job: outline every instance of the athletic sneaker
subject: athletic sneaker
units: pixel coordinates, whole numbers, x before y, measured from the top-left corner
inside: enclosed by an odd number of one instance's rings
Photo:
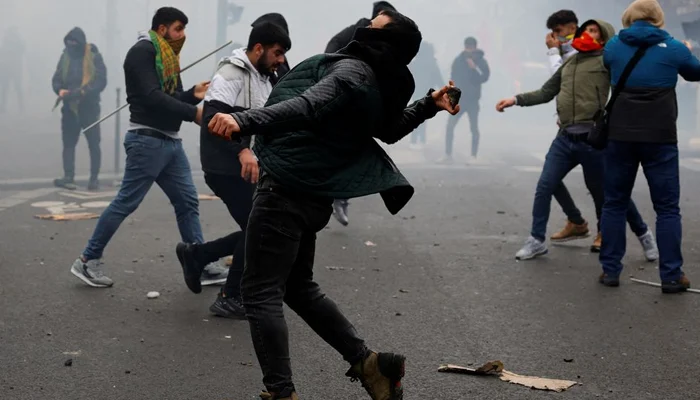
[[[222,285],[226,283],[229,271],[229,269],[223,265],[222,266],[223,262],[221,260],[209,264],[205,266],[200,277],[201,285],[205,286],[218,285]]]
[[[653,233],[649,230],[643,235],[638,237],[643,249],[646,259],[651,262],[659,260],[659,253],[656,241]]]
[[[215,315],[223,318],[238,319],[242,320],[246,319],[245,310],[241,302],[240,298],[230,297],[224,297],[223,293],[220,292],[217,296],[216,301],[210,307],[211,313]]]
[[[544,243],[533,237],[529,237],[526,242],[524,246],[516,254],[516,260],[526,260],[533,259],[537,257],[548,253],[548,249]]]
[[[436,161],[437,164],[444,164],[449,165],[453,163],[453,158],[451,155],[447,155],[441,158]]]
[[[340,223],[344,226],[346,226],[350,223],[347,215],[349,202],[346,200],[342,200],[336,199],[333,203],[333,214],[338,221]]]
[[[78,188],[73,179],[65,177],[63,178],[55,179],[53,184],[57,187],[62,188],[69,190],[77,190],[77,187]]]
[[[71,268],[71,273],[90,286],[98,288],[107,288],[112,286],[113,282],[109,277],[105,276],[100,266],[101,264],[100,260],[91,260],[84,262],[80,256],[73,264]]]
[[[96,179],[90,179],[87,188],[90,191],[95,191],[99,190],[100,187],[99,180],[95,178]]]

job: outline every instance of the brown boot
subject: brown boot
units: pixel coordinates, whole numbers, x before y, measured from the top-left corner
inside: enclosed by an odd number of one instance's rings
[[[588,223],[586,222],[580,225],[577,225],[569,221],[568,220],[566,226],[559,232],[551,236],[550,239],[553,242],[565,242],[589,237]]]
[[[282,397],[278,397],[274,394],[266,391],[260,394],[260,396],[261,400],[299,400],[299,398],[296,393],[297,392],[291,392],[290,396]]]
[[[591,246],[590,251],[594,253],[599,253],[601,252],[602,240],[602,234],[599,232],[596,237],[592,245]]]
[[[372,352],[363,362],[357,364],[350,368],[346,375],[354,381],[359,380],[373,400],[403,400],[403,392],[401,381],[405,372],[405,357],[401,355],[389,353],[376,353]]]

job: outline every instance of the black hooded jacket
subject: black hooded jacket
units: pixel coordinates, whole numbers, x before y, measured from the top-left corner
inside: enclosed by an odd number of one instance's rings
[[[370,19],[364,18],[361,19],[356,23],[347,27],[334,36],[329,42],[324,52],[327,53],[334,53],[348,45],[352,40],[357,28],[364,28],[369,26],[372,19],[374,19],[380,12],[388,9],[396,11],[396,10],[388,1],[378,1],[373,4],[372,16]]]
[[[452,65],[451,74],[451,79],[455,82],[455,86],[461,89],[463,102],[464,104],[476,103],[481,99],[481,88],[483,83],[487,82],[490,76],[490,71],[489,66],[484,57],[484,52],[478,49],[471,52],[464,51],[457,56]],[[471,68],[468,63],[469,58],[475,63],[476,68]]]
[[[269,13],[261,16],[254,21],[251,25],[251,28],[261,23],[270,22],[278,25],[285,30],[285,31],[289,37],[289,30],[287,22],[283,15],[276,13]],[[269,78],[273,86],[281,79],[290,71],[290,67],[286,55],[285,56],[285,60],[283,64],[278,67],[276,73]]]
[[[414,81],[407,67],[420,48],[420,33],[406,35],[379,29],[358,29],[354,40],[339,53],[317,55],[300,63],[273,90],[265,107],[232,114],[241,127],[241,135],[256,133],[255,153],[259,158],[264,171],[278,184],[300,193],[331,198],[353,198],[380,192],[390,213],[396,213],[408,202],[414,191],[395,165],[374,139],[379,139],[387,143],[397,142],[439,111],[430,95],[406,107],[413,93]]]
[[[67,100],[75,99],[79,97],[82,104],[99,104],[100,100],[100,94],[105,88],[107,84],[107,74],[105,65],[102,57],[97,48],[94,44],[90,44],[90,50],[93,54],[94,64],[95,70],[94,77],[90,83],[80,91],[83,79],[83,59],[85,55],[85,48],[87,44],[86,36],[82,29],[75,27],[64,37],[65,48],[63,54],[60,58],[55,72],[52,79],[52,87],[54,92],[58,95],[59,91],[64,89],[72,92],[63,99]],[[69,57],[68,67],[67,71],[63,72],[64,64],[64,55]],[[79,43],[74,47],[70,47],[66,44],[69,39]],[[64,107],[69,103],[64,100]]]

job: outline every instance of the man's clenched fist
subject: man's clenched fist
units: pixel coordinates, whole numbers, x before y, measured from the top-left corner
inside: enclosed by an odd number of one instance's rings
[[[228,140],[231,140],[234,133],[240,133],[240,128],[238,124],[231,114],[216,113],[209,123],[208,126],[209,131],[214,134],[222,137]]]

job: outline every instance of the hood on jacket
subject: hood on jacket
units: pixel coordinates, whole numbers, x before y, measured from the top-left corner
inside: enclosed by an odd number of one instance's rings
[[[602,41],[606,43],[615,36],[615,28],[609,23],[603,20],[597,19],[591,19],[580,25],[575,34],[576,38],[580,37],[588,26],[592,24],[597,24],[601,32],[601,37]]]
[[[251,25],[251,28],[261,23],[268,22],[276,24],[284,29],[284,30],[289,36],[289,31],[287,22],[285,18],[281,14],[277,13],[268,13],[261,16],[254,21]]]
[[[650,23],[645,21],[638,21],[633,23],[630,27],[620,31],[619,37],[622,42],[631,46],[637,47],[641,45],[655,45],[667,40],[672,36],[666,31],[656,27]]]
[[[628,28],[637,21],[645,21],[658,28],[663,28],[665,24],[665,16],[661,6],[657,0],[634,0],[624,12],[622,16],[622,23],[624,28]]]
[[[221,68],[223,65],[230,64],[234,65],[240,68],[243,68],[249,71],[252,75],[262,79],[269,79],[269,75],[260,73],[247,56],[245,47],[241,47],[243,48],[238,48],[233,51],[231,56],[223,58],[218,64],[218,68]]]
[[[76,27],[71,30],[68,33],[64,38],[64,43],[65,45],[68,39],[75,41],[82,47],[84,47],[87,43],[86,36],[84,32],[81,28],[77,27]]]
[[[388,9],[389,10],[397,11],[395,7],[388,2],[386,1],[378,1],[373,4],[373,8],[371,20],[378,16],[381,12]]]

